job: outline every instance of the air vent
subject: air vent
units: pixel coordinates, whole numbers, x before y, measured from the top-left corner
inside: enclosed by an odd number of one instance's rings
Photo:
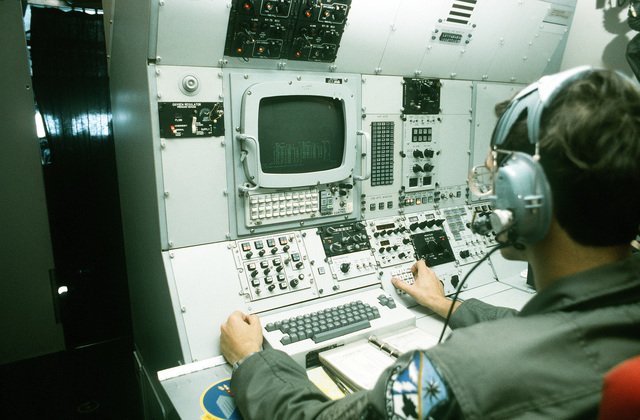
[[[476,6],[477,0],[455,0],[452,5],[452,7],[446,20],[447,23],[450,23],[466,25],[469,24],[472,14]]]

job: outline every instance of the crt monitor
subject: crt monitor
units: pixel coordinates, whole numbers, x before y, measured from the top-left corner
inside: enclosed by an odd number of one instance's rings
[[[341,182],[353,175],[356,159],[356,140],[358,135],[355,120],[357,112],[354,94],[350,88],[340,83],[313,82],[280,80],[259,83],[249,86],[245,91],[242,100],[240,146],[245,177],[251,188],[289,188]]]

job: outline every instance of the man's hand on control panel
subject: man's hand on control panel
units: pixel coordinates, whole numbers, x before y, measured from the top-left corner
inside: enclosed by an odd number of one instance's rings
[[[432,269],[428,267],[423,260],[419,260],[412,266],[411,270],[414,276],[415,280],[413,284],[408,284],[401,280],[395,277],[391,279],[393,285],[397,288],[404,291],[416,300],[418,303],[431,309],[443,317],[447,316],[452,301],[445,297],[443,284]],[[460,305],[460,302],[456,302],[454,310]]]
[[[254,314],[250,315],[246,315],[238,311],[234,311],[229,317],[227,321],[221,325],[220,347],[223,355],[228,362],[232,365],[237,361],[243,358],[251,353],[260,351],[263,340],[261,324],[258,316]]]

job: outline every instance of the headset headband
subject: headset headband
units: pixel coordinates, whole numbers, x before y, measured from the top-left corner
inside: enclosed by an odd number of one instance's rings
[[[554,99],[564,86],[577,79],[583,78],[585,74],[595,69],[590,66],[580,66],[557,74],[544,76],[534,83],[522,90],[510,103],[502,116],[498,122],[491,141],[491,146],[500,146],[504,142],[510,131],[513,125],[519,118],[526,109],[527,111],[527,121],[529,140],[532,145],[538,144],[539,139],[540,121],[544,110],[549,103]]]

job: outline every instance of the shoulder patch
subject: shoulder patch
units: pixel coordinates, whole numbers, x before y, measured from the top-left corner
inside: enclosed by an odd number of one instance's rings
[[[418,419],[423,420],[435,415],[439,411],[446,408],[451,401],[451,395],[444,380],[438,373],[433,365],[423,352],[416,351],[413,358],[404,369],[397,369],[391,376],[387,385],[386,399],[387,417],[395,419]]]

